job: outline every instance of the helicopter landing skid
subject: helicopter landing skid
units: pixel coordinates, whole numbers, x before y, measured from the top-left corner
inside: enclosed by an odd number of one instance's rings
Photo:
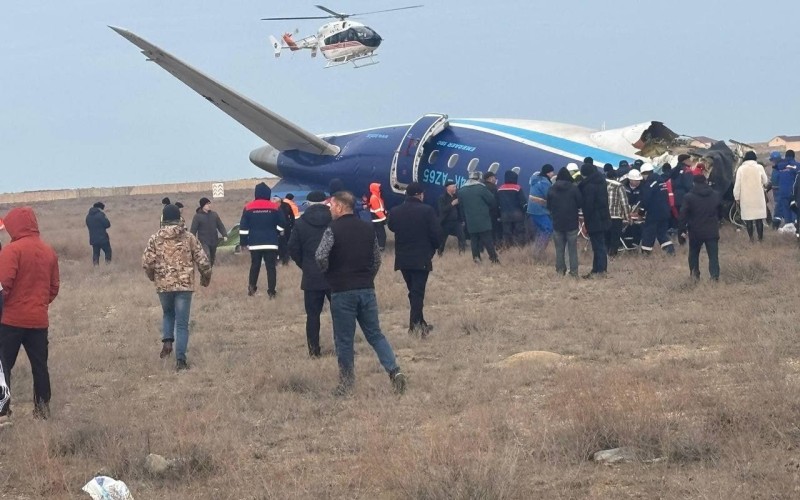
[[[343,65],[351,62],[355,68],[360,68],[377,64],[381,62],[375,59],[375,53],[368,54],[356,57],[347,57],[336,60],[329,60],[324,68],[328,68]]]

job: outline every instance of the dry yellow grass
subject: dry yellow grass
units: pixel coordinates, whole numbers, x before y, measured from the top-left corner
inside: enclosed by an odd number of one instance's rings
[[[83,219],[93,199],[36,205],[43,236],[60,253],[63,288],[51,311],[52,420],[40,422],[31,419],[31,377],[23,354],[14,372],[15,412],[13,427],[0,429],[0,498],[81,498],[80,487],[99,471],[127,482],[136,498],[207,499],[324,498],[788,498],[800,496],[800,348],[797,339],[797,244],[770,231],[764,245],[749,245],[744,234],[723,230],[721,283],[689,283],[685,248],[674,258],[624,255],[611,263],[608,280],[577,281],[554,276],[552,246],[547,265],[536,265],[523,250],[502,253],[502,266],[477,266],[452,248],[439,260],[429,282],[426,316],[437,328],[428,340],[408,336],[406,290],[388,255],[377,282],[382,324],[411,382],[406,396],[395,397],[367,342],[357,342],[357,389],[354,398],[341,400],[330,395],[337,379],[335,358],[307,359],[302,301],[297,267],[279,268],[278,300],[246,296],[247,256],[220,256],[210,288],[197,291],[193,304],[188,373],[175,374],[173,362],[158,360],[160,310],[153,287],[139,268],[140,255],[159,218],[161,196],[107,199],[115,264],[93,270]],[[592,452],[619,446],[636,446],[643,460],[665,457],[660,462],[602,466],[588,460]],[[535,349],[564,355],[561,363],[518,362],[504,369],[496,362],[516,353]],[[180,459],[179,467],[164,477],[149,476],[142,463],[149,452]],[[231,226],[250,193],[232,192],[216,208]],[[323,318],[323,350],[331,351],[330,319]]]

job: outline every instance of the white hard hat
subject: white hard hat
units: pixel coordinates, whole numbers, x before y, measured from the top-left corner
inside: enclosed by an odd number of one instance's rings
[[[643,180],[643,178],[639,170],[633,169],[632,168],[627,175],[628,179],[631,180],[635,181],[639,181]]]
[[[641,167],[640,172],[641,170],[641,173],[654,171],[654,168],[652,164],[648,162],[645,162]]]
[[[580,169],[576,163],[568,163],[566,167],[568,171],[572,172],[577,171]]]

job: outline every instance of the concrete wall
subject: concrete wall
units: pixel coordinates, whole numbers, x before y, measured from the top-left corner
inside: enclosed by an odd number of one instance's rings
[[[164,194],[168,196],[180,193],[208,193],[210,197],[212,183],[223,182],[226,191],[232,190],[251,189],[259,182],[265,182],[272,187],[278,182],[279,178],[254,178],[229,181],[215,181],[120,187],[100,188],[84,188],[25,192],[0,194],[0,204],[32,203],[37,202],[85,198],[98,199],[121,196]]]

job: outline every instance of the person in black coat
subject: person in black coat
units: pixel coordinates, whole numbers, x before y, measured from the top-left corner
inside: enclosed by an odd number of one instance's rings
[[[278,252],[278,257],[282,265],[289,265],[288,241],[291,236],[292,231],[294,227],[295,221],[294,211],[292,210],[291,206],[278,196],[274,196],[273,201],[278,204],[280,210],[283,214],[286,223],[279,237]]]
[[[497,195],[498,191],[497,182],[497,177],[494,172],[488,171],[483,176],[483,182],[494,198],[495,198],[495,202],[490,209],[490,214],[492,222],[492,236],[496,246],[500,246],[503,239],[503,229],[500,220],[499,202],[497,202]]]
[[[525,244],[525,218],[527,202],[527,198],[521,187],[518,183],[518,176],[516,172],[510,170],[505,172],[504,177],[504,184],[499,187],[495,195],[497,200],[500,214],[500,218],[503,234],[503,241],[505,246],[509,247],[514,245],[521,246]]]
[[[445,184],[445,191],[438,200],[438,210],[441,229],[441,235],[440,244],[437,252],[440,257],[443,253],[449,235],[455,235],[458,241],[459,254],[463,253],[466,248],[466,241],[463,223],[463,213],[457,195],[457,189],[454,181],[448,180]]]
[[[325,203],[326,199],[325,193],[318,191],[312,191],[307,196],[308,207],[300,217],[296,219],[294,228],[288,241],[288,250],[292,259],[302,271],[301,287],[303,291],[306,316],[306,333],[309,355],[313,358],[318,358],[321,354],[319,334],[320,330],[320,317],[326,297],[330,303],[331,293],[330,286],[316,263],[315,254],[321,240],[322,236],[332,219],[330,209]]]
[[[425,321],[423,312],[425,291],[429,273],[432,269],[432,258],[439,245],[439,226],[434,209],[423,203],[424,195],[422,184],[413,181],[406,187],[406,201],[391,211],[388,226],[391,231],[395,233],[395,270],[401,271],[409,292],[410,312],[409,333],[418,333],[423,337],[427,336],[434,327]]]
[[[110,239],[107,231],[111,225],[109,220],[104,212],[105,205],[101,202],[97,202],[90,209],[86,217],[85,222],[89,232],[89,240],[93,250],[92,259],[94,267],[99,265],[100,253],[103,252],[106,264],[111,263],[112,257],[112,249],[110,243]]]
[[[587,158],[581,168],[581,174],[584,178],[579,187],[582,194],[584,223],[591,242],[593,254],[593,263],[591,272],[584,277],[590,278],[596,275],[604,275],[607,270],[607,253],[605,243],[605,232],[611,227],[611,221],[608,202],[608,192],[604,175],[595,167],[591,158]]]
[[[700,251],[704,244],[709,260],[709,273],[712,280],[719,280],[720,270],[718,254],[719,230],[719,225],[722,209],[722,202],[720,194],[709,186],[704,175],[696,175],[693,179],[694,188],[684,197],[679,216],[679,230],[683,238],[688,225],[689,251],[688,262],[691,276],[695,279],[700,279],[699,260]]]
[[[645,220],[642,231],[641,248],[643,254],[648,255],[652,252],[655,241],[660,243],[662,251],[669,255],[675,255],[674,245],[668,234],[669,227],[672,214],[669,202],[669,194],[667,183],[668,177],[658,175],[652,173],[644,180],[641,191],[641,206],[646,212]]]
[[[582,205],[582,196],[571,175],[567,168],[562,168],[557,175],[555,183],[547,192],[547,208],[552,219],[553,229],[553,236],[556,253],[556,271],[563,276],[567,271],[564,255],[566,249],[569,255],[569,274],[574,277],[578,277],[578,258],[577,243],[579,211]]]

